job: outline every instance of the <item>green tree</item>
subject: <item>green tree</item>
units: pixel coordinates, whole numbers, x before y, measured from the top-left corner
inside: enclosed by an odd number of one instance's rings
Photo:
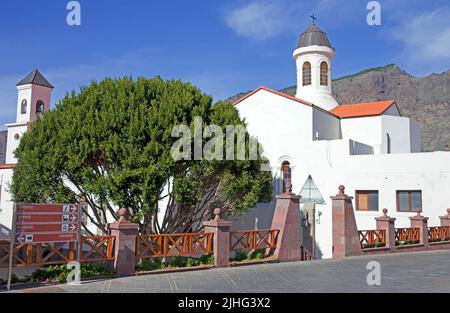
[[[53,111],[47,113],[33,124],[32,130],[24,135],[15,153],[19,161],[14,172],[11,190],[15,202],[50,203],[86,202],[90,208],[84,212],[90,221],[106,233],[106,215],[118,219],[117,208],[129,207],[132,220],[140,223],[142,233],[161,233],[195,231],[201,229],[200,221],[210,215],[213,207],[222,207],[227,214],[237,214],[253,206],[259,201],[268,201],[271,195],[271,173],[261,171],[262,157],[255,160],[229,161],[225,160],[177,161],[172,158],[171,148],[178,139],[171,136],[173,126],[183,124],[194,128],[194,116],[202,117],[203,125],[216,124],[225,130],[226,125],[245,125],[235,108],[229,103],[222,102],[212,105],[212,98],[190,84],[179,81],[165,81],[158,77],[133,79],[125,77],[120,79],[105,79],[99,83],[93,82],[76,93],[66,94]],[[165,212],[160,225],[157,216]],[[166,204],[166,210],[160,207],[163,199]]]

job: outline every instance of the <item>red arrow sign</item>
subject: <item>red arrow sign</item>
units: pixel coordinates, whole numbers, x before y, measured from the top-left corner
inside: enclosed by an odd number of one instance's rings
[[[15,218],[16,222],[14,226],[16,235],[15,237],[17,242],[24,243],[66,242],[77,241],[80,220],[79,215],[81,214],[79,205],[75,204],[16,204]]]
[[[20,224],[16,225],[16,232],[17,234],[22,233],[26,233],[47,232],[75,232],[78,230],[78,226],[75,224],[32,224],[28,225],[24,224]]]
[[[75,232],[73,233],[46,233],[24,234],[26,233],[21,234],[17,234],[16,237],[17,242],[24,243],[35,243],[58,242],[70,242],[77,241],[77,233]]]
[[[76,214],[67,214],[63,213],[59,214],[33,214],[27,213],[29,214],[20,215],[18,214],[16,219],[16,223],[19,224],[45,223],[53,223],[58,222],[60,223],[67,222],[77,223],[78,221],[78,215]]]
[[[18,214],[25,213],[59,213],[63,212],[70,213],[74,213],[78,212],[78,206],[76,205],[54,204],[18,204],[16,208],[16,210]]]

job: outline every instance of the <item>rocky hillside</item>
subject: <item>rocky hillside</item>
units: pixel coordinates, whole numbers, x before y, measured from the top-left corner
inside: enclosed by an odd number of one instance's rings
[[[429,151],[443,150],[450,151],[450,71],[438,74],[434,74],[424,77],[414,77],[392,64],[388,66],[370,69],[351,75],[343,77],[333,81],[333,94],[339,103],[344,104],[392,99],[396,100],[402,115],[413,119],[420,123],[422,137],[422,151]],[[295,86],[280,90],[291,95],[295,95]],[[233,101],[244,94],[240,94],[231,98]]]

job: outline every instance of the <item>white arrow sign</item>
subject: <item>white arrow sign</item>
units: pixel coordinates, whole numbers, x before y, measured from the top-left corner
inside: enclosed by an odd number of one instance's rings
[[[19,235],[17,238],[17,242],[28,243],[32,243],[33,241],[33,235],[31,234],[27,234],[25,235]]]
[[[74,231],[76,228],[76,227],[74,224],[70,224],[70,231]]]
[[[70,221],[73,222],[77,220],[77,216],[76,215],[72,215],[71,213],[70,217]]]

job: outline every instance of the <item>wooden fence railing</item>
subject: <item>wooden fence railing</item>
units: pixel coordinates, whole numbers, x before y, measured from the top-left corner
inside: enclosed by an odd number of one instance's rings
[[[268,230],[255,230],[232,232],[230,234],[230,251],[241,250],[263,249],[268,248],[272,249],[276,248],[276,244],[279,230],[270,229]]]
[[[136,252],[135,256],[139,259],[160,257],[181,256],[201,256],[201,255],[213,253],[213,233],[183,233],[179,234],[169,234],[147,235],[141,235],[136,237]]]
[[[395,237],[396,245],[400,245],[403,243],[410,244],[414,243],[418,243],[420,240],[420,229],[418,228],[396,228],[395,231]]]
[[[359,234],[360,242],[362,250],[363,249],[377,247],[384,247],[386,244],[386,230],[363,230],[358,232]]]
[[[13,266],[18,267],[52,265],[68,263],[77,259],[77,251],[75,243],[45,243],[41,244],[15,244],[13,251]],[[95,262],[110,261],[114,260],[113,249],[115,236],[85,236],[81,238],[80,246],[82,247],[80,255],[80,262]],[[0,268],[8,267],[9,258],[10,240],[0,240]]]
[[[446,241],[450,240],[450,226],[440,226],[438,227],[429,227],[428,230],[429,241],[433,242],[438,241]]]

